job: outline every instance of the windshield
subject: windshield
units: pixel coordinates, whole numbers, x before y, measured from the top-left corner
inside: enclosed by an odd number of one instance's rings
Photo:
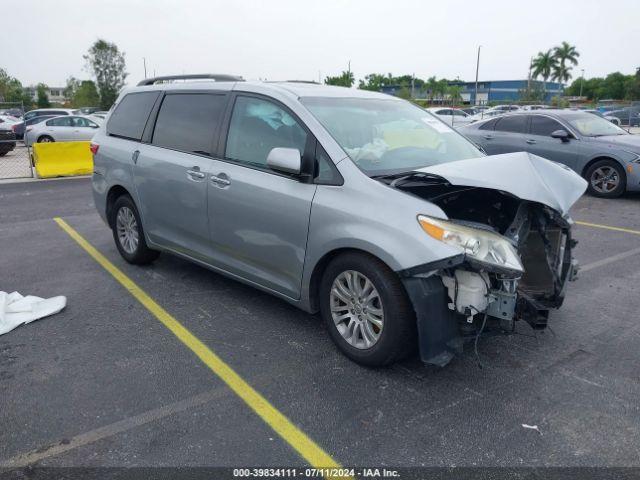
[[[626,132],[609,121],[596,115],[588,114],[584,114],[567,117],[568,123],[577,130],[582,135],[590,137],[594,137],[612,135],[624,135]]]
[[[428,112],[407,102],[389,99],[327,98],[301,98],[301,101],[327,130],[359,168],[369,175],[385,175],[458,160],[484,156],[473,144]]]

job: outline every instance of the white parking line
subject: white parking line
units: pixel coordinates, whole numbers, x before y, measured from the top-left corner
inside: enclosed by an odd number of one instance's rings
[[[593,262],[592,262],[580,267],[579,273],[586,272],[599,267],[633,256],[640,253],[640,248],[636,248],[631,250],[624,252]]]
[[[5,460],[0,460],[0,467],[20,468],[34,463],[45,458],[58,455],[82,446],[94,443],[100,440],[161,419],[166,417],[209,402],[228,393],[225,388],[219,387],[179,401],[132,416],[116,422],[75,436],[47,446],[25,453],[19,454]]]

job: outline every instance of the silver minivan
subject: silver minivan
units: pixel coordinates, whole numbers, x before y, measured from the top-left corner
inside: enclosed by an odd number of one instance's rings
[[[320,312],[335,343],[345,355],[362,364],[378,366],[392,363],[418,350],[424,362],[443,366],[463,349],[463,343],[491,330],[511,331],[519,319],[538,329],[545,328],[550,310],[561,306],[567,283],[576,274],[569,208],[584,193],[586,182],[568,168],[525,152],[488,156],[434,115],[406,101],[379,93],[300,82],[246,82],[230,75],[189,75],[149,79],[123,91],[90,145],[94,156],[93,188],[96,207],[113,232],[115,243],[124,260],[137,265],[154,261],[161,251],[177,255],[277,296],[309,312]]]

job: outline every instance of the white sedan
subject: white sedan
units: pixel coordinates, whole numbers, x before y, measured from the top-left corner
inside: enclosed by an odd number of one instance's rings
[[[58,116],[31,126],[26,128],[25,137],[25,143],[30,146],[34,143],[51,142],[85,141],[91,139],[99,128],[98,119],[91,119],[87,117],[69,115],[67,116]]]
[[[453,127],[465,125],[471,123],[471,117],[467,113],[460,109],[454,108],[432,107],[427,109],[427,110],[435,115],[449,125]]]

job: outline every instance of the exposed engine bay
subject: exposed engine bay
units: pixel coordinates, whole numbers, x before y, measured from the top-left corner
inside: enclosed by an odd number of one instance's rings
[[[572,280],[577,272],[577,264],[570,253],[577,242],[571,238],[570,220],[546,205],[521,199],[509,193],[487,188],[456,186],[437,176],[420,174],[412,174],[386,181],[389,185],[437,205],[446,213],[450,222],[475,229],[486,230],[507,239],[519,258],[522,268],[517,271],[475,260],[473,255],[464,254],[435,265],[425,265],[420,269],[413,269],[403,280],[411,298],[418,318],[422,360],[444,366],[462,347],[463,340],[490,331],[513,332],[516,321],[524,320],[534,329],[546,329],[549,311],[562,305],[567,281]],[[443,288],[447,312],[425,299],[427,294],[442,299],[440,284]],[[433,337],[440,338],[434,344]]]

